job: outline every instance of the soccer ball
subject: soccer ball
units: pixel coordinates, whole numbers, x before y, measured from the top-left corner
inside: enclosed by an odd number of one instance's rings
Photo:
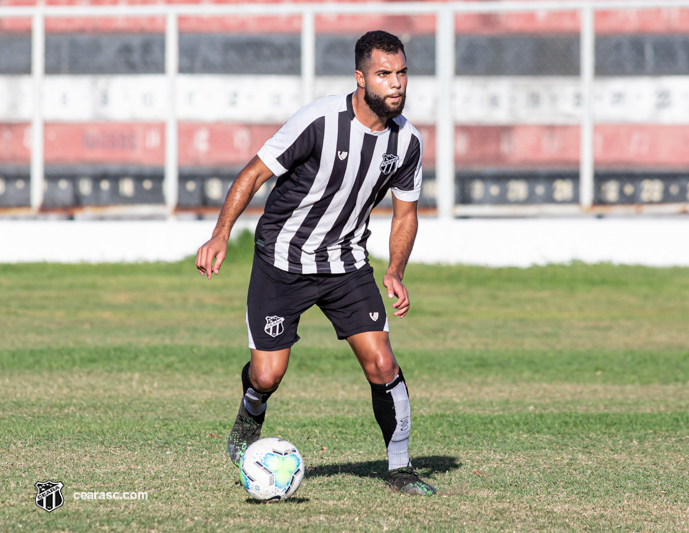
[[[303,459],[300,453],[294,445],[285,440],[277,438],[266,438],[256,441],[247,448],[240,461],[240,482],[252,498],[262,501],[276,501],[288,498],[294,494],[299,487],[304,477],[305,467]]]

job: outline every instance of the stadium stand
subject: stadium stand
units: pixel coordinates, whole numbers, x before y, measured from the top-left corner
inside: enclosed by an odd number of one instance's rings
[[[471,14],[456,17],[455,203],[465,205],[578,204],[579,198],[580,135],[578,126],[581,22],[578,11]],[[165,17],[126,17],[46,18],[45,87],[45,209],[69,210],[91,205],[164,204],[165,117]],[[216,208],[239,169],[299,105],[301,63],[300,16],[222,16],[179,18],[179,209]],[[597,80],[595,146],[596,165],[594,203],[601,205],[685,202],[689,201],[688,152],[689,134],[689,9],[610,10],[597,13],[595,59]],[[412,77],[408,114],[424,136],[425,182],[421,205],[432,210],[436,204],[435,176],[436,134],[432,84],[436,71],[435,16],[376,15],[364,18],[348,15],[320,15],[315,18],[316,35],[315,58],[316,96],[348,89],[353,68],[351,53],[356,37],[370,27],[394,28],[405,39]],[[31,89],[31,20],[0,17],[0,209],[30,206],[29,179],[31,106],[24,97]],[[92,5],[142,5],[158,3],[96,0]],[[31,1],[5,0],[1,6],[34,5]],[[71,1],[46,1],[46,5],[80,5]],[[261,208],[260,194],[251,205]],[[235,4],[241,2],[197,2]]]

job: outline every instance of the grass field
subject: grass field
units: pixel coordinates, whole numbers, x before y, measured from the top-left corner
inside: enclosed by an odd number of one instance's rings
[[[300,448],[308,467],[304,483],[292,500],[274,505],[253,504],[241,488],[225,447],[241,393],[239,373],[248,356],[244,318],[251,250],[249,238],[231,245],[231,257],[211,283],[196,273],[192,259],[172,264],[108,265],[0,265],[0,437],[4,452],[0,460],[0,531],[257,531],[578,530],[689,531],[689,270],[578,264],[518,269],[410,265],[405,281],[412,295],[412,310],[405,320],[391,320],[391,338],[409,386],[412,403],[412,458],[415,466],[439,489],[439,496],[423,500],[392,493],[382,480],[386,467],[382,438],[372,415],[369,387],[346,343],[337,341],[330,325],[316,309],[305,314],[285,382],[271,400],[263,435],[287,438]],[[36,507],[34,483],[48,479],[64,482],[65,505],[49,514]],[[74,492],[147,491],[146,501],[74,500]],[[385,265],[373,262],[380,280]]]

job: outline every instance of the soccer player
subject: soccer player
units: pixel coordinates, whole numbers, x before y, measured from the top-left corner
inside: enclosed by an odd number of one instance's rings
[[[274,175],[279,177],[256,228],[254,258],[248,293],[246,319],[251,357],[241,374],[244,394],[227,444],[231,458],[237,466],[245,449],[259,438],[269,397],[278,387],[286,371],[292,345],[298,340],[297,328],[301,314],[316,303],[332,323],[339,339],[347,339],[371,386],[374,416],[382,431],[389,462],[389,484],[395,489],[407,494],[432,495],[437,490],[419,478],[409,460],[410,404],[405,380],[391,348],[386,311],[369,264],[366,249],[370,213],[391,188],[393,210],[390,240],[390,262],[383,280],[389,298],[396,297],[394,317],[404,318],[410,307],[410,298],[402,280],[417,232],[417,205],[421,187],[422,140],[417,130],[401,115],[406,99],[407,67],[403,43],[395,36],[380,30],[364,34],[355,45],[355,90],[352,94],[322,98],[298,110],[237,176],[228,193],[211,239],[197,251],[196,268],[209,279],[218,274],[226,254],[231,228],[261,185]]]

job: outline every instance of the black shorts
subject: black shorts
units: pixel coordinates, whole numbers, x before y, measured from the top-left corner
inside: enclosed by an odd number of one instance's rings
[[[354,272],[339,274],[299,274],[283,271],[254,256],[248,294],[246,318],[250,348],[265,351],[274,351],[290,347],[299,340],[297,329],[300,317],[303,313],[315,304],[320,308],[333,325],[340,340],[355,334],[370,331],[388,331],[388,321],[383,301],[373,275],[373,268],[368,264]]]

